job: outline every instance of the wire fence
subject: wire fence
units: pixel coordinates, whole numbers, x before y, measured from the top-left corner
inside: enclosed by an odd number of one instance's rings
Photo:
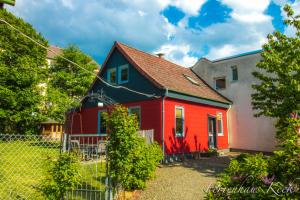
[[[44,178],[46,170],[46,160],[49,158],[53,159],[57,158],[60,152],[61,142],[59,140],[44,136],[13,135],[0,135],[0,200],[23,199],[44,199],[40,190],[40,183]]]
[[[0,135],[0,200],[23,199],[45,199],[40,189],[41,184],[45,177],[47,170],[47,160],[53,160],[57,159],[61,152],[72,152],[77,154],[80,161],[80,182],[74,190],[67,192],[65,199],[72,200],[79,200],[83,199],[88,200],[108,199],[110,200],[117,196],[117,190],[112,188],[110,183],[107,158],[107,141],[97,135],[72,135],[64,134],[61,140],[49,137],[37,135],[32,136],[24,135]]]

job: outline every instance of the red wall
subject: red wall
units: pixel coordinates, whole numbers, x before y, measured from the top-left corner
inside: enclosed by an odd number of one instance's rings
[[[161,126],[162,118],[162,114],[161,107],[162,109],[161,99],[157,99],[153,100],[148,100],[146,101],[127,103],[123,105],[128,107],[135,106],[141,106],[141,129],[144,130],[154,129],[154,136],[155,140],[161,143],[161,137],[162,139],[161,132],[162,128]],[[72,134],[97,134],[98,124],[98,111],[107,109],[105,108],[101,108],[95,107],[93,108],[84,108],[79,112],[74,115],[73,120],[73,127]],[[68,118],[69,118],[68,122],[70,125],[72,115],[71,113]],[[82,121],[82,133],[80,127],[80,116]],[[71,133],[71,129],[69,127],[67,132]]]
[[[175,99],[167,98],[165,101],[165,149],[167,154],[187,152],[191,152],[208,149],[208,115],[216,116],[217,112],[221,112],[223,119],[223,128],[224,136],[217,136],[217,149],[223,149],[228,148],[228,141],[227,118],[227,114],[226,116],[227,109],[215,107],[183,101]],[[175,106],[180,106],[184,107],[184,121],[185,119],[184,128],[185,133],[183,137],[175,137]]]
[[[204,105],[170,98],[165,98],[165,105],[165,152],[168,154],[176,153],[200,151],[208,149],[208,115],[216,116],[217,112],[221,112],[223,119],[223,128],[224,136],[217,136],[217,145],[218,149],[224,149],[228,148],[227,112],[227,109]],[[162,139],[162,100],[159,99],[123,104],[128,107],[133,106],[141,106],[141,129],[143,130],[154,129],[154,137],[161,145]],[[91,134],[97,134],[98,118],[98,111],[105,109],[96,107],[94,108],[90,108],[82,109],[79,113],[74,116],[73,127],[73,134],[81,134],[80,115],[82,122],[82,133]],[[185,134],[183,138],[179,137],[175,137],[175,106],[180,106],[184,107],[185,122],[184,126]],[[70,134],[70,129],[67,130]]]

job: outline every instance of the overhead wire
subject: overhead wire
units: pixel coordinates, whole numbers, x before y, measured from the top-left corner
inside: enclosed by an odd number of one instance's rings
[[[95,75],[97,79],[98,79],[107,86],[118,89],[123,89],[133,93],[145,96],[150,98],[155,97],[155,98],[159,98],[161,96],[157,96],[154,94],[149,94],[145,93],[135,90],[129,88],[124,86],[118,85],[114,85],[109,83],[99,76],[98,77],[98,73],[97,73],[90,71],[76,63],[69,59],[56,52],[32,38],[24,33],[14,26],[2,18],[0,18],[0,21],[6,24],[14,30],[16,31],[23,36],[36,44],[41,47],[51,52],[57,56],[76,66],[89,73]]]

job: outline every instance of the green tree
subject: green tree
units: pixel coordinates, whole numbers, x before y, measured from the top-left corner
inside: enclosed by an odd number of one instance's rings
[[[47,106],[46,111],[48,117],[63,122],[65,117],[65,112],[69,109],[75,106],[79,105],[81,98],[85,95],[92,83],[95,77],[96,76],[89,72],[94,72],[98,67],[97,63],[90,57],[81,52],[79,48],[73,45],[72,45],[63,50],[62,56],[78,64],[86,69],[86,71],[72,64],[68,61],[58,56],[55,59],[54,65],[49,67],[49,81],[47,89],[47,101],[45,105]]]
[[[263,46],[262,61],[256,66],[261,70],[253,73],[254,76],[259,79],[261,83],[252,87],[257,91],[253,96],[253,108],[258,111],[256,116],[266,116],[278,119],[276,124],[277,128],[277,137],[280,142],[280,149],[273,152],[274,155],[267,157],[260,154],[255,156],[242,154],[231,162],[229,166],[220,177],[217,182],[207,194],[206,199],[298,199],[300,195],[300,181],[298,178],[300,174],[300,147],[299,132],[300,122],[299,118],[300,102],[300,26],[299,14],[295,16],[293,11],[290,6],[286,5],[284,9],[287,14],[286,24],[293,27],[296,32],[295,36],[289,37],[277,31],[268,36],[268,43]],[[255,192],[240,192],[238,189],[242,187],[247,188],[256,188]]]
[[[160,146],[156,143],[150,145],[146,144],[145,140],[138,135],[138,122],[136,116],[128,114],[127,108],[117,105],[107,119],[110,135],[110,137],[108,150],[110,171],[115,184],[121,184],[124,189],[128,190],[137,189],[141,189],[145,187],[146,180],[152,177],[157,166],[162,158],[162,152]]]
[[[278,129],[277,136],[280,140],[285,139],[287,131],[281,130],[288,126],[290,116],[292,113],[296,113],[300,111],[300,34],[300,15],[295,16],[293,11],[290,6],[286,5],[284,8],[288,18],[285,20],[285,24],[292,27],[296,32],[295,36],[289,37],[278,31],[276,31],[272,34],[268,35],[268,42],[263,46],[262,61],[257,64],[257,66],[260,70],[253,73],[254,76],[262,82],[257,85],[253,85],[255,92],[252,96],[252,100],[253,108],[258,111],[256,116],[266,116],[276,118],[278,119],[277,126]]]
[[[45,79],[47,71],[45,67],[46,65],[46,50],[40,47],[17,32],[0,20],[0,132],[8,134],[30,134],[35,133],[38,129],[38,125],[43,116],[39,113],[42,98],[41,97],[39,84]],[[38,33],[34,29],[31,25],[16,17],[4,9],[0,9],[0,18],[10,23],[27,35],[46,46],[47,46],[47,41]]]
[[[48,160],[47,167],[47,174],[46,178],[42,181],[41,186],[41,190],[47,199],[52,200],[63,200],[65,196],[67,191],[70,191],[76,188],[77,184],[80,182],[79,163],[78,159],[75,155],[66,153],[62,153],[56,161]]]

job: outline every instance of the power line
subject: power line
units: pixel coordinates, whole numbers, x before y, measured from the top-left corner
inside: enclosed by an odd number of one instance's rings
[[[99,76],[98,75],[97,73],[93,72],[90,71],[76,63],[61,55],[56,52],[45,46],[39,42],[35,40],[21,31],[5,20],[1,18],[0,19],[0,20],[19,33],[39,46],[53,53],[57,56],[78,67],[85,71],[94,75],[103,83],[108,86],[111,87],[118,89],[124,89],[131,92],[151,98],[152,97],[159,98],[159,96],[157,96],[154,94],[149,94],[137,91],[124,86],[117,85],[113,85],[107,82]]]

